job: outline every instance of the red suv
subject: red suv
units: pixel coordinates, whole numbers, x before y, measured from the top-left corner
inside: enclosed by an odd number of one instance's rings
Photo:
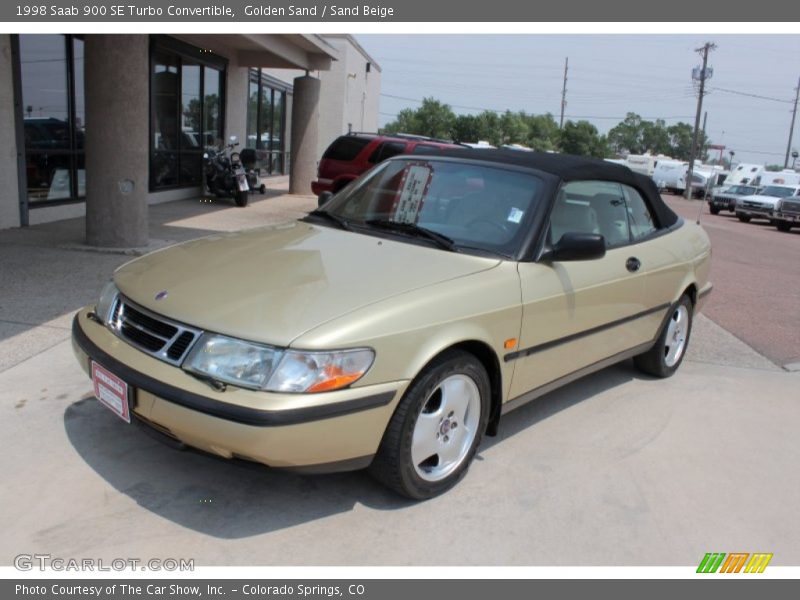
[[[383,135],[366,133],[349,133],[339,137],[328,147],[319,163],[317,180],[312,183],[312,191],[317,196],[326,191],[335,193],[376,164],[399,154],[431,154],[445,148],[462,147],[453,143],[421,136],[406,134]]]

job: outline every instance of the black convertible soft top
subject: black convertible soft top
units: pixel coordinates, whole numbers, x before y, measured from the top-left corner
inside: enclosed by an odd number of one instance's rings
[[[463,148],[450,149],[441,149],[439,155],[447,157],[478,160],[535,169],[556,175],[564,181],[587,180],[598,180],[618,182],[636,188],[652,208],[660,227],[669,227],[678,222],[679,218],[664,202],[651,178],[635,172],[622,165],[599,159],[566,154],[534,152],[500,149],[477,149]]]

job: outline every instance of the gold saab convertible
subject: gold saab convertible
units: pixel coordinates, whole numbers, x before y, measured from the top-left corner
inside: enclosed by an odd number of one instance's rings
[[[399,493],[420,500],[450,489],[465,473],[484,435],[496,435],[501,415],[577,378],[632,356],[639,369],[658,378],[673,375],[685,355],[693,320],[709,291],[710,240],[699,226],[684,222],[663,203],[652,181],[617,164],[566,155],[459,149],[430,156],[400,156],[384,162],[334,196],[322,195],[319,208],[298,221],[239,233],[214,235],[152,253],[118,268],[96,304],[78,311],[73,324],[73,346],[80,365],[91,376],[96,397],[125,421],[143,423],[174,442],[225,457],[247,459],[275,467],[324,472],[369,468],[373,476]]]

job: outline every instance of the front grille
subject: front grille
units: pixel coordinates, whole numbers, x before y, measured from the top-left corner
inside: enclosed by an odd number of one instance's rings
[[[159,359],[172,364],[179,365],[193,344],[199,337],[201,331],[173,321],[149,311],[137,305],[120,295],[116,298],[109,323],[109,328],[119,337],[143,351]]]
[[[800,214],[800,200],[783,200],[781,204],[781,212],[786,213],[796,214]]]
[[[174,360],[176,360],[183,356],[186,351],[195,338],[195,334],[189,331],[183,331],[172,344],[167,351],[167,355]]]

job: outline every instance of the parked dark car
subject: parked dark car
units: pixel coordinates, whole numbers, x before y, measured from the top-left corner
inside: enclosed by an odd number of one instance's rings
[[[341,136],[332,142],[323,155],[319,163],[317,180],[312,183],[312,192],[318,196],[325,192],[336,193],[373,166],[391,157],[402,154],[436,154],[446,148],[457,148],[462,146],[448,141],[408,134],[381,135],[372,133],[350,133]]]

